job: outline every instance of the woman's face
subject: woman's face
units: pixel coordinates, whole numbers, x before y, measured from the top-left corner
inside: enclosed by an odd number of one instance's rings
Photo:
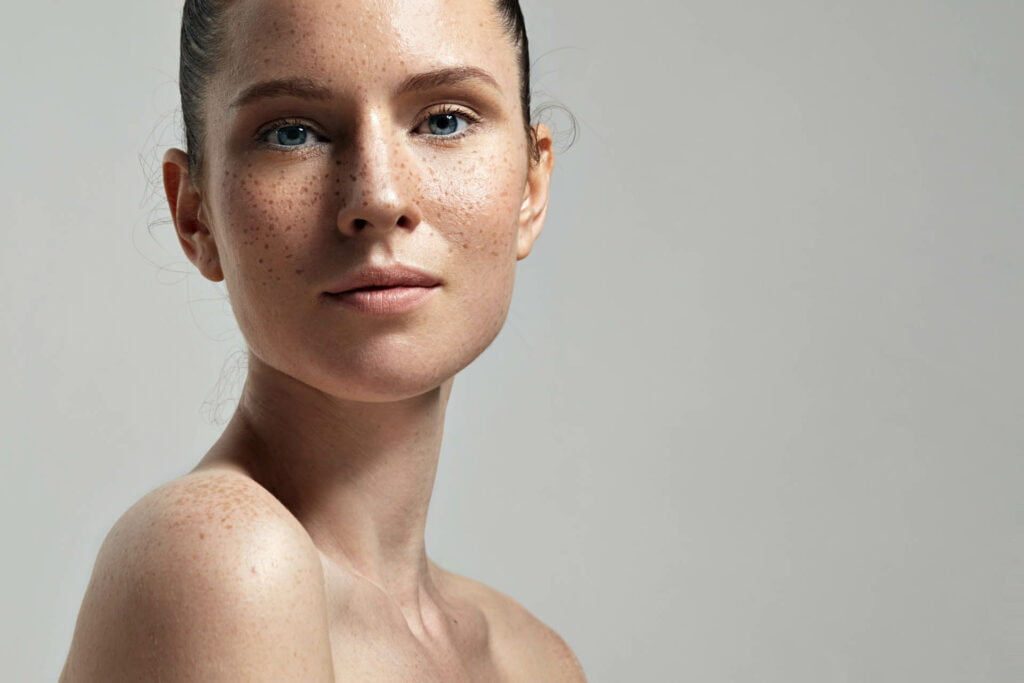
[[[236,0],[226,11],[222,56],[203,103],[206,134],[202,175],[194,191],[193,221],[187,200],[171,207],[185,251],[208,279],[225,279],[234,312],[253,354],[262,362],[327,393],[344,398],[378,401],[412,397],[439,386],[479,355],[499,332],[509,308],[516,261],[527,256],[543,224],[552,162],[549,131],[539,126],[541,162],[531,165],[520,102],[517,54],[491,0]],[[324,292],[365,268],[399,263],[428,272],[440,283],[412,310],[384,314],[350,307]]]

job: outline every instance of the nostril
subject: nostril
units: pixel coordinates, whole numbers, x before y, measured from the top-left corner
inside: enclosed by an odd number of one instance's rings
[[[410,202],[403,205],[398,202],[384,203],[369,203],[363,207],[340,206],[337,218],[337,228],[344,234],[351,236],[367,232],[384,231],[396,228],[406,231],[412,231],[416,229],[422,219],[418,208]]]

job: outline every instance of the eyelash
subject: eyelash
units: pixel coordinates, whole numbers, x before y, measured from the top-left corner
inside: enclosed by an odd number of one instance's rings
[[[302,120],[296,119],[280,119],[260,128],[254,137],[257,143],[275,151],[294,153],[298,151],[309,151],[310,145],[289,146],[272,143],[266,139],[269,135],[287,127],[300,127],[313,136],[320,142],[330,142],[315,127]]]
[[[416,128],[419,128],[424,123],[429,121],[430,117],[440,115],[455,115],[467,121],[468,125],[462,132],[451,135],[441,136],[429,134],[425,134],[425,136],[443,144],[460,139],[472,133],[481,120],[476,114],[463,108],[448,104],[427,112],[422,120],[417,124]]]
[[[445,105],[427,112],[416,124],[414,131],[429,121],[430,117],[440,115],[454,115],[465,120],[468,125],[463,131],[450,135],[420,134],[424,137],[432,140],[432,144],[448,144],[453,141],[458,140],[472,133],[481,120],[479,116],[468,110],[452,105]],[[275,144],[267,141],[268,135],[286,127],[301,127],[311,134],[320,142],[331,142],[328,138],[319,133],[316,128],[299,119],[282,119],[270,123],[260,129],[255,136],[257,142],[273,150],[289,153],[293,153],[298,150],[308,150],[309,145],[291,146]]]

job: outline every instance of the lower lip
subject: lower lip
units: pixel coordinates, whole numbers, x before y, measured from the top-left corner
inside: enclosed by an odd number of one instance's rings
[[[414,310],[425,302],[433,293],[437,286],[430,287],[412,286],[400,286],[376,289],[360,290],[355,290],[334,294],[327,294],[328,298],[362,314],[383,316],[404,313]]]

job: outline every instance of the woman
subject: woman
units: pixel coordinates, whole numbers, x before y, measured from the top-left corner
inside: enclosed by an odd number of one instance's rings
[[[530,126],[527,40],[518,3],[493,0],[406,0],[188,0],[183,18],[181,85],[188,151],[169,150],[162,173],[173,221],[184,252],[206,279],[225,282],[233,309],[249,347],[249,370],[236,413],[221,437],[191,473],[146,495],[117,522],[102,546],[80,613],[62,681],[492,681],[583,681],[583,672],[564,641],[508,596],[437,567],[424,552],[424,526],[439,456],[445,409],[455,375],[491,344],[507,316],[516,262],[528,255],[544,224],[553,159],[551,133],[544,125]]]

